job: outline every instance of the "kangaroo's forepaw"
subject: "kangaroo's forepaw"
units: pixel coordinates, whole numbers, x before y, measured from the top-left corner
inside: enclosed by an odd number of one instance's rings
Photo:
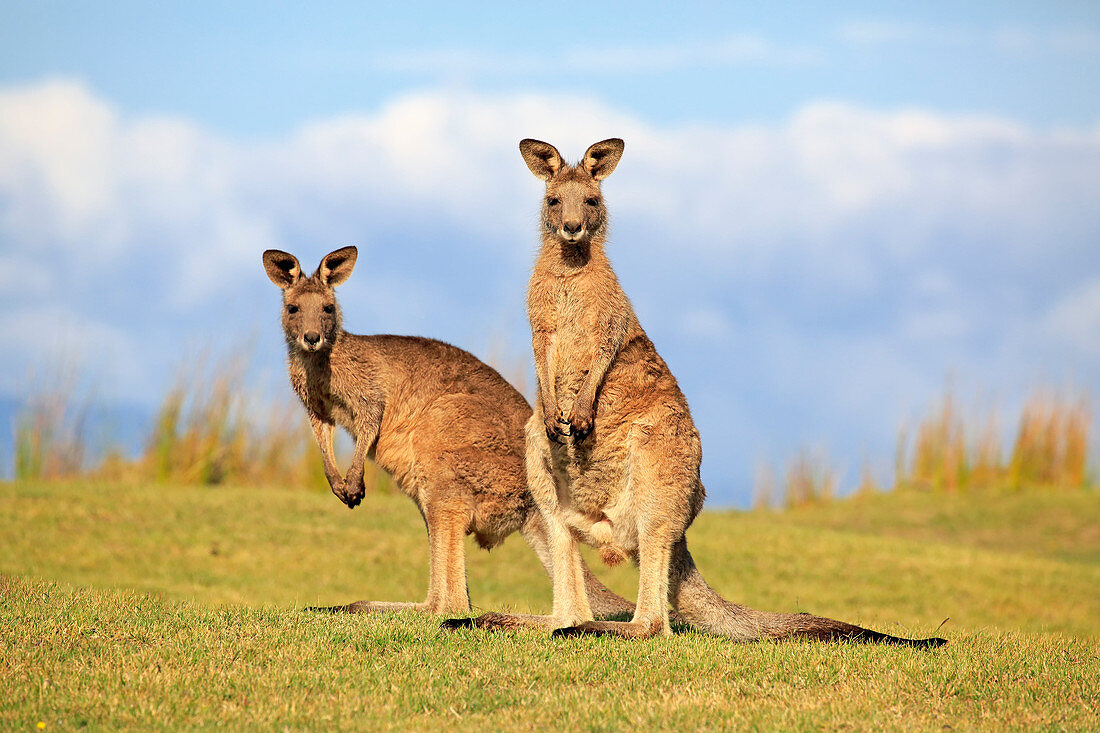
[[[361,486],[358,490],[354,490],[346,486],[341,499],[349,509],[353,509],[361,503],[365,495],[365,491]]]
[[[551,416],[546,418],[544,422],[545,431],[547,436],[550,441],[559,444],[563,444],[565,435],[563,428],[568,429],[568,423],[556,417]]]
[[[584,441],[592,431],[594,426],[594,415],[591,408],[585,409],[580,408],[575,404],[571,413],[566,421],[569,425],[568,433],[572,436],[574,442],[579,443]]]

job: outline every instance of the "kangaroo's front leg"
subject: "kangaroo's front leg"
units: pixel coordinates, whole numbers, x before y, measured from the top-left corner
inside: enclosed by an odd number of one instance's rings
[[[335,459],[333,448],[334,425],[311,411],[309,417],[316,441],[321,451],[324,473],[333,493],[343,500],[341,493],[343,489],[344,479],[339,469]]]
[[[602,329],[604,336],[593,359],[589,365],[586,376],[574,400],[568,419],[574,441],[578,443],[584,440],[592,431],[594,425],[596,395],[612,363],[622,347],[627,331],[627,320],[622,317],[613,317]]]
[[[356,444],[352,460],[340,492],[336,493],[349,508],[353,508],[360,503],[365,494],[364,475],[366,462],[369,451],[377,440],[381,421],[381,414],[370,411],[356,419]]]
[[[558,405],[553,381],[555,352],[553,343],[556,337],[549,328],[533,329],[532,342],[539,395],[538,403],[543,409],[543,425],[547,439],[562,444],[569,427]]]

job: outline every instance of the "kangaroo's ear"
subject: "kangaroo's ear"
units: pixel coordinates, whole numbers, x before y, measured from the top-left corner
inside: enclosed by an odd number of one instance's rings
[[[611,138],[592,144],[585,153],[581,166],[596,180],[602,180],[611,174],[617,165],[623,153],[625,145],[624,140],[617,138]]]
[[[519,147],[522,157],[533,174],[541,180],[547,181],[555,175],[562,167],[563,161],[557,149],[552,144],[532,139],[524,139],[519,142]]]
[[[298,261],[294,255],[278,250],[271,249],[263,252],[263,263],[268,276],[276,286],[285,289],[296,283],[301,277],[301,269]]]
[[[351,274],[357,258],[357,247],[349,246],[334,251],[324,257],[321,262],[318,271],[321,282],[330,287],[335,287],[346,281]]]

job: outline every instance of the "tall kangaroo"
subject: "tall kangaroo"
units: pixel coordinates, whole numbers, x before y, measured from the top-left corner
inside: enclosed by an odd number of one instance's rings
[[[943,639],[903,639],[814,615],[761,612],[726,601],[704,582],[687,548],[685,533],[703,506],[705,491],[700,479],[701,443],[685,398],[671,372],[640,325],[604,251],[608,217],[600,182],[614,171],[625,146],[621,139],[608,139],[590,146],[578,165],[566,165],[554,145],[526,138],[519,149],[530,170],[547,184],[541,212],[541,248],[529,283],[528,306],[538,385],[537,405],[526,426],[528,485],[549,527],[555,602],[552,617],[487,614],[475,619],[446,621],[448,628],[471,625],[486,628],[530,625],[555,627],[555,636],[588,633],[644,637],[669,633],[669,603],[695,628],[741,640],[794,637],[872,641],[931,647],[945,643]],[[593,621],[593,604],[585,589],[585,571],[578,549],[578,540],[597,547],[607,561],[629,556],[639,567],[639,592],[632,621]]]
[[[344,332],[334,289],[350,276],[357,257],[356,247],[344,247],[325,256],[313,276],[305,277],[295,256],[275,249],[264,252],[263,261],[268,276],[283,292],[282,324],[288,349],[290,382],[306,408],[323,459],[324,471],[333,492],[351,509],[365,497],[364,468],[368,457],[393,476],[399,488],[415,502],[425,521],[430,545],[429,589],[424,603],[391,603],[363,601],[321,610],[357,613],[404,609],[438,613],[470,611],[466,579],[464,537],[471,533],[482,548],[491,549],[518,529],[550,573],[550,559],[545,525],[526,487],[524,425],[532,411],[524,398],[497,372],[467,352],[436,340],[388,335],[364,336]],[[607,589],[584,568],[585,582],[598,614],[631,613],[631,603]],[[346,476],[342,476],[335,460],[332,440],[337,424],[355,437],[354,455]]]

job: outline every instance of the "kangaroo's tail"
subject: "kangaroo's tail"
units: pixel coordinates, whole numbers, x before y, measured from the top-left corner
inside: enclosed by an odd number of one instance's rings
[[[760,611],[727,601],[720,596],[704,581],[687,549],[685,540],[681,539],[673,551],[670,596],[674,606],[685,620],[698,629],[740,641],[793,638],[803,638],[823,640],[848,640],[860,642],[883,643],[923,648],[936,647],[946,644],[947,640],[940,638],[912,639],[897,637],[847,623],[805,613],[791,614]]]

